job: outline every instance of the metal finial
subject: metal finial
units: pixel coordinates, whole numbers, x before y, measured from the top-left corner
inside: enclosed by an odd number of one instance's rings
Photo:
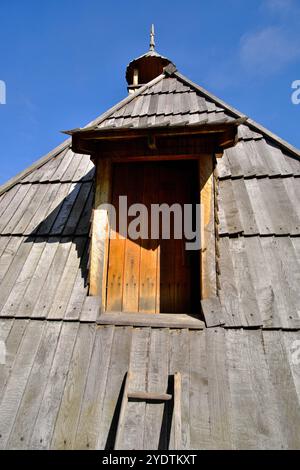
[[[154,37],[155,33],[154,30],[154,26],[152,23],[151,27],[150,36],[150,51],[154,51],[155,49],[155,42]]]

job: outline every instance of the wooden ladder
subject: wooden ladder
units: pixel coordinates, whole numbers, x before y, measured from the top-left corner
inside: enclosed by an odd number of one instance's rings
[[[119,417],[114,448],[116,450],[120,449],[120,445],[123,434],[128,401],[142,401],[154,403],[168,402],[174,398],[174,406],[173,410],[174,422],[174,440],[175,450],[181,449],[181,434],[182,430],[181,419],[181,375],[178,371],[174,375],[174,393],[173,395],[166,393],[154,393],[142,391],[138,391],[130,392],[130,381],[132,377],[130,371],[129,371],[126,378],[122,401]]]

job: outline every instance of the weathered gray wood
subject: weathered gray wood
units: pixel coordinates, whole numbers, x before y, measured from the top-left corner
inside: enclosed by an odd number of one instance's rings
[[[9,223],[12,218],[16,213],[21,213],[18,209],[25,197],[30,188],[31,185],[19,185],[18,190],[14,197],[10,203],[6,208],[6,210],[2,213],[0,223],[0,233],[2,233],[5,228]],[[21,205],[21,209],[22,211],[22,207]]]
[[[16,234],[20,234],[31,233],[27,229],[28,225],[32,223],[31,222],[39,208],[42,200],[48,190],[49,189],[47,185],[33,185],[34,191],[29,191],[26,196],[28,196],[28,203],[26,207],[22,216],[19,215],[16,220],[16,225],[11,231]]]
[[[219,183],[219,189],[220,193],[219,194],[220,202],[224,207],[225,214],[227,227],[230,234],[238,233],[242,232],[242,225],[240,221],[240,217],[237,202],[234,196],[232,182],[229,178],[228,180],[221,180]]]
[[[73,206],[66,224],[63,231],[63,235],[71,235],[75,234],[77,226],[79,222],[85,205],[91,189],[91,184],[92,183],[89,182],[81,184],[80,190],[76,199]]]
[[[168,368],[169,352],[169,330],[165,328],[166,329],[152,329],[151,333],[149,355],[149,361],[147,383],[147,392],[163,393],[167,392],[169,367]],[[164,443],[162,441],[161,437],[164,408],[165,404],[147,403],[146,408],[145,420],[144,441],[143,448],[149,450],[156,449],[165,445],[166,439],[163,439]]]
[[[61,184],[44,184],[42,185],[45,189],[45,194],[40,203],[39,207],[35,213],[32,217],[24,231],[24,235],[33,235],[38,229],[45,219],[48,212],[60,189]]]
[[[15,256],[15,255],[23,241],[23,237],[4,237],[3,240],[2,248],[3,250],[1,255],[0,272],[0,284],[3,280]],[[0,241],[2,241],[2,237],[1,236]],[[1,288],[1,284],[0,285],[0,290]]]
[[[268,169],[265,164],[260,152],[258,151],[257,146],[257,142],[252,140],[251,140],[247,142],[244,142],[244,147],[249,161],[254,169],[256,175],[262,176],[266,176],[269,174]]]
[[[7,374],[8,372],[7,366],[8,356],[7,340],[13,325],[13,320],[7,319],[3,320],[0,320],[0,376],[0,402],[1,400],[1,390],[4,388]]]
[[[73,158],[74,156],[74,152],[70,149],[68,149],[64,154],[60,156],[58,163],[58,165],[55,171],[52,175],[50,179],[52,181],[60,181],[66,171],[70,165],[72,165]]]
[[[24,295],[38,263],[41,255],[45,247],[45,239],[33,239],[32,246],[27,258],[21,271],[13,286],[12,290],[2,310],[2,315],[7,316],[13,315],[16,316],[22,316],[23,312],[20,309],[24,299]]]
[[[109,372],[110,354],[113,341],[114,327],[96,327],[92,354],[88,370],[86,385],[81,405],[81,410],[75,437],[74,449],[94,449],[96,448],[103,405],[103,401],[106,388],[106,383]]]
[[[222,100],[214,96],[214,95],[185,77],[177,71],[173,75],[178,78],[191,87],[200,93],[206,98],[210,99],[217,105],[222,107],[235,117],[238,118],[244,117],[243,114],[238,111],[234,108],[226,103]],[[247,120],[247,124],[250,128],[252,130],[270,138],[286,150],[299,157],[300,155],[300,151],[282,139],[253,120],[248,118]]]
[[[212,297],[214,298],[205,299],[201,300],[201,305],[205,321],[207,327],[219,326],[225,323],[223,311],[223,308],[221,304],[220,299],[219,297]]]
[[[0,194],[1,194],[11,188],[28,175],[46,163],[57,155],[67,147],[70,145],[70,139],[68,139],[65,141],[45,156],[43,157],[28,168],[17,175],[0,187]]]
[[[182,396],[180,405],[181,423],[181,436],[176,435],[176,410],[175,395],[174,398],[174,406],[172,420],[172,425],[169,448],[177,450],[190,448],[190,377],[189,370],[190,366],[189,351],[189,330],[185,329],[179,330],[171,330],[169,336],[169,375],[174,375],[174,395],[176,385],[175,374],[180,372],[181,378],[180,380],[181,384]],[[180,440],[180,448],[178,446]],[[177,409],[177,414],[180,412]]]
[[[231,175],[234,177],[239,177],[243,176],[244,172],[243,167],[242,169],[241,163],[239,159],[239,152],[243,149],[243,145],[244,144],[240,143],[233,147],[232,147],[226,150],[226,155],[228,162],[230,170]]]
[[[297,392],[295,388],[295,384],[289,363],[288,356],[284,343],[282,332],[278,331],[264,331],[263,336],[267,361],[270,372],[270,379],[275,391],[276,397],[280,406],[279,410],[280,414],[280,423],[289,449],[300,449],[300,410]]]
[[[125,427],[126,412],[128,404],[128,392],[131,375],[130,371],[128,371],[126,375],[126,379],[125,382],[123,395],[120,410],[117,429],[116,434],[114,449],[115,450],[122,450],[122,440],[125,433],[124,427]]]
[[[72,292],[65,312],[65,320],[75,320],[80,318],[81,310],[88,293],[88,288],[86,280],[87,278],[88,254],[88,242],[84,249],[79,268],[76,277]]]
[[[206,450],[212,447],[210,432],[210,415],[209,406],[208,383],[207,361],[206,344],[206,329],[202,332],[197,331],[189,332],[189,336],[190,380],[189,392],[190,408],[189,425],[190,423],[190,449]]]
[[[49,376],[46,384],[38,414],[28,448],[39,449],[49,449],[57,417],[59,412],[64,389],[66,380],[68,374],[69,366],[78,329],[78,324],[74,323],[64,323],[62,329]],[[36,324],[36,321],[31,322]]]
[[[102,313],[97,321],[98,324],[108,324],[128,326],[141,326],[180,328],[203,329],[204,323],[200,320],[189,315],[179,314],[159,314],[151,315],[147,314],[125,313],[110,313],[104,314]]]
[[[258,234],[259,232],[256,222],[254,213],[251,201],[248,194],[245,184],[245,181],[242,177],[241,179],[232,180],[233,196],[235,199],[239,209],[239,216],[244,234],[247,235],[251,235]],[[228,210],[225,206],[224,211]]]
[[[87,155],[80,155],[80,163],[73,177],[73,181],[78,181],[82,180],[84,181],[86,176],[88,178],[91,171],[94,167],[93,163],[91,161],[89,156]],[[91,176],[93,176],[92,173]]]
[[[0,402],[3,397],[3,392],[6,386],[8,379],[11,374],[13,368],[13,364],[15,360],[19,346],[21,342],[23,334],[27,324],[27,322],[22,320],[18,320],[13,323],[9,333],[5,340],[5,347],[6,351],[5,358],[5,364],[0,364]],[[7,319],[3,322],[10,322],[13,320]]]
[[[7,445],[7,449],[28,449],[31,435],[38,412],[41,405],[44,389],[46,385],[59,337],[61,328],[61,322],[50,322],[45,325],[45,329],[34,361],[16,418],[14,425],[11,432]]]
[[[2,309],[20,273],[30,251],[32,247],[33,241],[31,237],[30,239],[22,240],[18,250],[15,255],[6,273],[4,278],[1,283],[0,290],[0,310]]]
[[[232,445],[230,416],[231,410],[231,403],[228,379],[228,373],[226,361],[226,347],[224,335],[224,329],[220,328],[206,329],[207,364],[208,380],[208,395],[211,433],[212,443],[216,449],[230,449]]]
[[[55,194],[47,208],[46,212],[44,213],[40,224],[37,228],[36,234],[40,235],[49,235],[52,227],[54,223],[57,218],[59,213],[63,206],[64,202],[68,195],[72,186],[71,183],[66,183],[64,184],[58,184],[58,190]]]
[[[99,317],[101,305],[101,297],[95,296],[87,296],[84,302],[81,313],[80,317],[80,321],[85,322],[95,321]]]
[[[299,206],[300,190],[299,179],[297,178],[292,177],[290,178],[283,178],[282,181],[283,185],[284,183],[285,190],[289,198],[290,202],[290,204],[293,208],[297,216],[297,225],[296,225],[299,229],[300,223],[299,224],[300,218],[300,204]]]
[[[95,325],[80,325],[71,361],[69,368],[68,375],[60,407],[56,422],[51,445],[51,448],[57,450],[68,449],[72,449],[74,445],[77,425],[83,397],[93,344],[95,331]]]
[[[53,175],[56,171],[62,160],[68,152],[69,150],[69,146],[63,150],[54,158],[50,160],[47,164],[40,168],[30,175],[30,177],[31,181],[35,181],[46,182],[51,181]]]
[[[264,252],[267,263],[266,266],[268,266],[271,278],[272,286],[274,294],[276,309],[275,315],[278,319],[277,325],[280,318],[280,323],[282,327],[287,328],[291,325],[293,325],[293,321],[288,317],[295,315],[291,310],[291,306],[288,299],[289,286],[288,285],[282,269],[282,263],[279,256],[279,248],[276,240],[273,236],[260,239]]]
[[[114,327],[96,327],[95,333],[95,337],[92,354],[88,370],[86,385],[82,401],[80,415],[78,423],[74,445],[74,449],[96,449],[99,436],[99,430],[103,406],[103,400],[106,389],[106,385],[109,373],[110,355],[113,341]]]
[[[244,239],[242,238],[235,238],[229,239],[230,250],[234,269],[236,284],[238,292],[240,309],[243,313],[245,323],[243,323],[243,326],[262,326],[262,320],[260,316],[256,295],[253,285],[252,279],[249,270],[247,255],[245,250]]]
[[[282,332],[283,343],[284,343],[287,354],[287,356],[291,371],[295,386],[296,391],[298,396],[298,402],[300,407],[300,366],[299,368],[300,362],[300,335],[299,331],[295,332],[289,332]]]
[[[115,329],[113,344],[111,351],[109,369],[103,405],[103,409],[100,423],[98,429],[98,440],[96,445],[96,449],[113,448],[114,444],[112,436],[109,436],[109,432],[112,424],[112,420],[114,415],[121,390],[122,383],[128,370],[131,344],[132,328],[126,327],[119,327]]]
[[[57,293],[57,289],[61,280],[64,268],[66,264],[71,247],[72,243],[70,238],[59,241],[57,249],[51,264],[48,268],[47,272],[47,276],[42,288],[39,296],[36,302],[32,313],[32,317],[36,318],[43,317],[47,317],[48,314],[55,299]],[[44,267],[45,270],[45,264]]]
[[[283,294],[286,300],[286,304],[288,308],[288,322],[290,327],[300,329],[300,291],[299,287],[300,283],[300,266],[297,261],[297,256],[292,243],[290,237],[277,237],[276,242],[277,248],[276,252],[279,259],[281,269],[282,285]]]
[[[275,297],[272,285],[272,276],[270,272],[270,268],[265,257],[264,252],[261,245],[261,241],[260,237],[250,237],[245,240],[245,247],[249,266],[249,270],[253,284],[261,318],[264,327],[280,327],[281,323],[280,319],[277,314],[277,310]],[[263,272],[262,271],[262,266],[264,267]]]
[[[36,194],[37,190],[37,185],[29,185],[29,189],[24,196],[18,203],[17,205],[12,208],[13,212],[12,216],[9,221],[7,225],[2,229],[2,234],[8,234],[15,233],[22,234],[22,231],[17,233],[16,228],[21,218],[22,221],[24,215],[25,219],[27,210],[30,206],[30,205],[35,199]]]
[[[254,393],[255,405],[256,412],[260,417],[257,430],[260,434],[261,444],[262,449],[282,449],[287,448],[286,434],[280,423],[280,412],[281,404],[278,400],[270,378],[270,373],[266,358],[265,344],[263,338],[263,332],[260,330],[249,330],[244,334],[247,336],[248,348],[249,365],[251,385]]]
[[[55,295],[48,314],[48,318],[54,319],[63,318],[71,296],[74,286],[83,254],[84,249],[85,247],[86,239],[77,237],[71,241],[70,251],[60,280],[56,290]]]
[[[238,292],[232,258],[230,250],[229,239],[226,237],[221,237],[219,241],[220,256],[219,260],[220,266],[220,275],[219,277],[221,289],[219,292],[221,302],[225,307],[225,316],[226,326],[242,326],[246,323],[239,307],[239,301]]]
[[[275,231],[269,211],[265,203],[262,193],[264,189],[262,185],[259,185],[257,178],[252,178],[244,181],[251,203],[257,226],[260,234],[263,235],[269,235],[275,233]]]
[[[4,320],[0,320],[0,341],[6,342],[6,340],[11,330],[13,324],[13,320],[11,319],[6,319]]]
[[[19,189],[19,185],[17,184],[5,193],[2,193],[0,203],[0,217],[2,217],[2,215],[7,208],[8,207],[15,196]]]
[[[295,212],[285,189],[284,184],[281,178],[272,178],[274,179],[259,180],[262,189],[261,191],[270,214],[276,234],[281,235],[295,234],[296,235],[300,233],[299,220]]]
[[[70,161],[65,171],[60,178],[61,183],[62,182],[75,181],[74,178],[75,173],[76,173],[81,162],[83,157],[83,155],[72,152],[71,160]]]
[[[0,407],[0,448],[3,449],[5,448],[21,401],[31,368],[33,364],[43,330],[45,326],[43,322],[30,322],[27,326],[24,336],[14,364],[12,376],[10,376],[4,392]]]
[[[92,210],[94,198],[94,190],[91,184],[91,187],[90,192],[88,197],[83,211],[80,217],[78,224],[76,228],[76,235],[88,235],[90,232],[92,217]]]
[[[51,229],[51,235],[57,235],[62,234],[72,210],[75,203],[77,197],[81,188],[81,183],[72,183],[70,187],[68,195],[65,198],[63,202],[59,212]]]
[[[143,449],[146,402],[128,401],[129,397],[137,397],[137,393],[139,398],[145,400],[148,393],[146,391],[147,375],[147,371],[149,356],[150,328],[144,328],[140,329],[134,328],[132,335],[132,341],[130,357],[129,372],[127,377],[128,385],[128,389],[124,391],[123,403],[124,413],[123,420],[121,415],[122,411],[121,409],[119,422],[123,428],[121,430],[119,425],[118,430],[119,435],[116,437],[115,448],[120,450],[131,449]]]
[[[226,337],[227,364],[230,389],[230,395],[232,404],[230,416],[231,416],[232,434],[231,440],[234,448],[241,449],[261,449],[264,430],[266,427],[264,420],[265,416],[259,413],[263,409],[262,402],[266,398],[256,396],[251,381],[250,367],[255,367],[255,364],[249,364],[247,336],[247,332],[243,330],[228,330],[225,335]]]
[[[51,266],[52,261],[58,246],[59,242],[59,238],[49,238],[45,243],[43,238],[42,243],[46,245],[42,253],[34,273],[30,280],[23,298],[23,301],[20,305],[17,315],[19,316],[30,317],[33,312],[38,298],[41,290],[43,286],[49,270],[44,268]]]

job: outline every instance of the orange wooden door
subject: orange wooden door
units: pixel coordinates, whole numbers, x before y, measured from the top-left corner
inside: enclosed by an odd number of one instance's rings
[[[194,162],[147,162],[135,164],[129,163],[119,164],[114,167],[112,202],[117,211],[117,223],[115,239],[110,239],[108,265],[106,311],[153,313],[185,313],[197,310],[197,295],[199,283],[199,253],[185,251],[185,239],[174,239],[171,216],[171,239],[151,239],[151,205],[166,203],[170,206],[175,203],[184,204],[196,202],[197,193],[197,168]],[[127,195],[128,208],[131,204],[140,203],[144,204],[148,211],[148,238],[141,237],[136,240],[131,239],[129,235],[124,236],[118,223],[119,217],[119,195]],[[128,217],[128,226],[135,217]]]

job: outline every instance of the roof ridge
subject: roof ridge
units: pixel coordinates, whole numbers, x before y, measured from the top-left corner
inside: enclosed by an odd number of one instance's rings
[[[71,147],[71,138],[68,138],[56,147],[51,151],[36,161],[30,166],[13,177],[4,184],[0,186],[0,196],[7,191],[17,184],[23,179],[41,167],[53,158],[54,158],[69,147]],[[112,114],[123,106],[129,103],[133,99],[144,91],[153,84],[155,84],[164,77],[163,73],[146,84],[135,92],[127,96],[122,100],[108,110],[103,113],[95,119],[91,121],[85,126],[82,128],[86,128],[98,125]]]
[[[216,104],[222,107],[227,111],[234,115],[234,117],[239,118],[247,116],[242,113],[235,108],[225,102],[201,86],[196,84],[176,70],[172,74],[184,83],[195,89],[197,91],[201,93],[207,98],[211,100]],[[267,137],[281,146],[281,147],[290,152],[295,156],[300,157],[300,150],[295,147],[274,133],[258,123],[252,119],[248,117],[245,123],[251,129],[257,131]]]

